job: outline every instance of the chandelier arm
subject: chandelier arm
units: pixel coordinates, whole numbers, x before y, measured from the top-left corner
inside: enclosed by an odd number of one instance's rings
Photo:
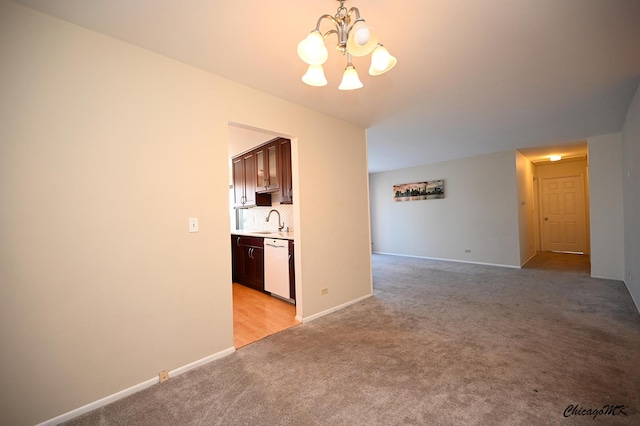
[[[339,37],[338,31],[335,29],[334,29],[327,31],[324,35],[323,33],[323,38],[325,41],[330,34],[335,34]]]
[[[340,33],[341,35],[341,23],[334,17],[328,14],[325,14],[320,17],[317,22],[316,29],[318,31],[322,34],[324,40],[326,40],[328,36],[335,33],[339,41],[339,46],[341,45],[340,42],[341,38]],[[323,34],[320,30],[321,22],[322,24],[323,19],[327,19],[333,24],[334,28],[330,30]]]
[[[350,18],[351,16],[351,15],[355,13],[356,20],[361,19],[359,10],[357,7],[354,7],[350,8],[347,14],[347,17]]]
[[[323,19],[327,19],[331,21],[337,28],[338,24],[338,23],[336,19],[332,16],[328,14],[324,14],[326,15],[322,15],[318,20],[315,29],[319,31],[320,30],[320,26],[322,22]]]
[[[347,16],[347,22],[352,24],[351,25],[349,25],[347,29],[347,33],[350,33],[354,25],[361,19],[359,10],[355,7],[352,7],[349,11],[348,15]],[[355,20],[353,20],[353,23],[350,22],[352,21],[351,16],[353,14],[355,14]]]

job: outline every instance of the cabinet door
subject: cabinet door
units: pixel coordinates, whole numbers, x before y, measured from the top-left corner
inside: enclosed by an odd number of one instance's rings
[[[240,283],[257,290],[263,291],[264,289],[263,279],[264,259],[264,253],[263,248],[259,248],[254,246],[242,246],[243,255],[242,274],[242,279]]]
[[[255,151],[256,161],[256,172],[257,192],[272,192],[277,191],[280,186],[279,177],[279,171],[278,150],[279,146],[277,142],[272,142],[260,148]]]
[[[232,278],[233,282],[237,283],[241,283],[243,280],[243,260],[244,256],[242,247],[239,243],[241,237],[233,235],[231,237],[232,261]]]
[[[263,239],[258,237],[232,236],[233,276],[233,281],[257,290],[264,291],[264,258]]]
[[[243,156],[244,171],[243,172],[244,186],[245,206],[255,206],[256,202],[256,182],[255,178],[256,168],[256,158],[254,153],[248,153]]]
[[[244,170],[244,163],[243,158],[236,158],[232,160],[233,187],[234,195],[234,207],[239,207],[243,205],[245,201],[244,197],[245,195]]]
[[[251,278],[251,281],[255,289],[262,291],[264,291],[264,247],[253,247],[252,255],[253,265],[253,274]]]
[[[268,166],[267,189],[270,191],[277,191],[280,186],[279,175],[279,163],[278,159],[279,145],[276,141],[275,143],[271,144],[266,147],[266,154]]]
[[[256,205],[256,193],[255,170],[256,166],[255,159],[255,154],[252,152],[232,159],[232,169],[234,192],[234,207],[250,207]]]
[[[242,260],[241,265],[240,278],[239,283],[250,287],[254,289],[254,282],[253,278],[255,274],[254,271],[255,265],[252,256],[252,247],[248,246],[242,246]]]
[[[292,175],[291,152],[291,142],[287,139],[280,139],[280,145],[280,202],[284,204],[292,204]]]
[[[256,164],[256,187],[258,192],[263,192],[267,189],[268,185],[267,181],[268,177],[267,173],[268,173],[268,158],[265,147],[260,149],[256,150],[255,154]]]

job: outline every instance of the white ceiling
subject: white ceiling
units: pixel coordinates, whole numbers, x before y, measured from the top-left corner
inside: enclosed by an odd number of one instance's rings
[[[510,149],[571,144],[591,136],[620,131],[629,105],[640,81],[640,0],[407,0],[399,3],[386,0],[347,0],[346,7],[358,6],[362,16],[380,34],[380,40],[399,61],[391,72],[377,77],[368,76],[369,58],[353,58],[365,88],[347,93],[336,90],[347,60],[331,48],[325,71],[329,84],[323,88],[305,86],[299,79],[307,68],[296,55],[296,44],[310,32],[322,14],[334,14],[339,4],[336,0],[281,1],[247,0],[241,2],[198,0],[14,0],[20,3],[76,24],[143,47],[263,91],[367,128],[370,172],[376,172]],[[336,36],[328,37],[329,48]]]

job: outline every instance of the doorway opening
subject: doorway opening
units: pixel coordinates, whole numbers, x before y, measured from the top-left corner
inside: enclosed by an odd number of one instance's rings
[[[541,251],[550,251],[583,254],[587,252],[586,229],[586,211],[583,175],[572,175],[574,176],[546,177],[541,179],[541,192],[540,213],[542,217],[541,224]]]
[[[297,260],[295,255],[295,224],[299,215],[299,210],[294,202],[293,191],[297,165],[295,151],[292,147],[296,140],[276,133],[230,122],[228,129],[229,161],[229,207],[232,242],[230,249],[232,253],[232,293],[234,344],[236,349],[296,325],[300,323],[301,301],[295,290],[300,285],[295,273]],[[279,263],[264,267],[271,257],[265,256],[268,237],[273,242],[289,240],[289,261],[286,253],[273,261],[285,261],[284,267]],[[270,288],[266,284],[284,284],[280,281],[291,283]],[[273,212],[277,213],[277,224],[270,217]],[[287,287],[286,295],[280,293],[281,287]],[[265,282],[265,273],[273,279]],[[237,196],[240,190],[242,197]],[[275,297],[276,293],[283,298]]]
[[[589,197],[588,164],[586,155],[551,163],[547,162],[535,164],[534,190],[537,207],[536,212],[538,218],[537,223],[536,255],[522,267],[537,269],[555,270],[590,275],[590,268]]]

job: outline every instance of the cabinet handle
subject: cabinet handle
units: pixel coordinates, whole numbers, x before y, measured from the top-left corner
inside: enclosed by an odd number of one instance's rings
[[[236,242],[237,246],[240,247],[240,246],[239,242],[241,237],[238,236]]]
[[[252,255],[253,253],[253,248],[250,248],[249,251],[249,258],[254,259]]]

